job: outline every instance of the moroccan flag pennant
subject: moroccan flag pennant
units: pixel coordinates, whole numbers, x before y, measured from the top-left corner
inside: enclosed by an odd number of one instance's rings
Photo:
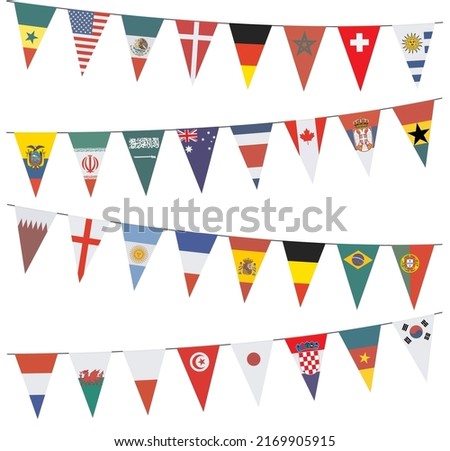
[[[298,26],[284,26],[284,29],[297,70],[303,89],[305,89],[312,68],[324,34],[326,27]]]
[[[182,348],[178,348],[179,354],[188,375],[201,406],[204,411],[207,399],[219,349],[219,345],[212,345],[214,346],[209,346]]]
[[[36,416],[39,417],[51,375],[57,358],[57,354],[16,354],[16,359],[24,379]]]
[[[435,245],[393,245],[392,247],[408,293],[413,307],[415,309],[420,292],[430,259]]]
[[[134,289],[135,289],[139,281],[156,246],[163,231],[163,229],[147,227],[140,225],[122,224],[122,227],[132,281]]]
[[[82,390],[92,416],[94,416],[98,401],[101,391],[110,357],[110,352],[100,352],[96,353],[71,353],[70,355]]]
[[[405,345],[408,349],[410,353],[425,379],[427,379],[431,345],[434,320],[434,315],[416,318],[406,321],[400,321],[393,323],[394,328],[396,329]]]
[[[292,241],[283,241],[283,243],[297,296],[300,307],[301,306],[314,274],[320,258],[322,254],[325,244],[321,243],[294,242]]]
[[[326,122],[326,117],[306,120],[290,121],[285,122],[287,129],[307,171],[311,181],[314,181],[315,174],[319,156]]]
[[[380,330],[380,325],[344,331],[340,331],[340,335],[369,390],[371,391],[373,379],[377,352]]]
[[[235,344],[232,345],[233,350],[245,376],[257,403],[258,403],[259,405],[263,389],[268,365],[272,347],[273,341],[262,341],[264,342],[259,342]]]
[[[213,127],[211,128],[202,128],[177,130],[177,133],[191,167],[201,191],[203,190],[204,185],[208,171],[218,132],[218,127]]]
[[[16,132],[15,137],[35,196],[37,196],[40,186],[43,177],[52,151],[52,149],[57,133],[26,133]]]
[[[229,237],[236,269],[244,301],[245,302],[248,296],[264,258],[271,241],[269,240],[234,237]]]
[[[296,363],[300,370],[304,380],[313,398],[315,400],[321,368],[323,360],[323,355],[325,348],[327,334],[320,334],[318,335],[313,335],[300,337],[286,338],[285,340],[288,347],[293,356]]]
[[[176,20],[176,23],[189,73],[192,83],[194,83],[213,37],[218,23],[181,20]]]
[[[161,367],[165,352],[165,349],[159,350],[126,351],[124,353],[126,359],[145,409],[148,415],[152,403]]]
[[[261,124],[255,124],[247,125],[231,126],[231,130],[235,137],[251,176],[257,189],[258,187],[262,170],[272,128],[273,123],[265,123]]]
[[[188,292],[190,297],[196,284],[202,269],[216,240],[217,236],[212,234],[185,232],[176,232],[176,237],[181,258]]]
[[[48,212],[20,207],[15,207],[23,262],[25,273],[27,271],[50,227],[57,213]]]
[[[368,279],[370,275],[379,247],[378,245],[361,245],[339,244],[338,247],[347,277],[348,282],[353,296],[356,307],[358,308]]]
[[[380,28],[379,26],[342,26],[338,28],[350,62],[360,90],[362,89],[367,70],[369,65]]]
[[[71,132],[69,135],[71,141],[90,196],[92,196],[108,141],[110,136],[110,132]]]
[[[107,13],[73,10],[69,9],[68,12],[76,49],[81,73],[81,75],[84,75],[86,69],[109,18],[109,14]]]
[[[394,111],[402,125],[410,141],[421,160],[424,166],[426,166],[432,119],[434,104],[434,100],[422,102],[408,105],[393,107]]]
[[[229,24],[240,62],[241,67],[247,87],[249,88],[269,33],[271,29],[271,25],[243,24]]]
[[[365,112],[348,114],[339,116],[342,124],[345,130],[368,174],[370,174],[377,131],[379,122],[380,110],[376,110]]]
[[[419,86],[422,74],[425,64],[430,45],[434,27],[434,23],[430,23],[426,24],[406,25],[397,25],[393,26],[397,38],[416,86]]]
[[[124,27],[133,66],[136,78],[138,81],[144,67],[151,49],[156,39],[164,19],[145,17],[123,15],[122,19]]]
[[[14,3],[16,12],[23,49],[27,68],[29,67],[34,57],[53,16],[56,9],[55,7],[18,3]]]

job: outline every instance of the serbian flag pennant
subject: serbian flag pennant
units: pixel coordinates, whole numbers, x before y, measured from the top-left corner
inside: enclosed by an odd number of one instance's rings
[[[372,385],[379,338],[380,330],[380,325],[352,330],[342,331],[341,330],[340,335],[346,346],[354,362],[367,386],[370,392]]]
[[[293,356],[296,363],[300,370],[304,380],[313,398],[315,400],[321,368],[323,360],[323,355],[325,348],[327,334],[320,334],[318,335],[313,335],[300,337],[286,338],[285,341],[289,349]]]
[[[103,158],[110,136],[110,132],[70,132],[69,136],[81,170],[90,196],[92,196],[93,192],[98,176]]]
[[[188,375],[201,406],[204,411],[207,399],[219,349],[219,345],[212,345],[214,346],[209,346],[182,348],[178,348],[179,354]]]
[[[161,367],[165,352],[165,349],[159,350],[126,351],[124,353],[126,359],[145,409],[148,415],[154,395]]]
[[[296,67],[303,89],[305,89],[312,68],[324,34],[326,27],[292,26],[285,26],[284,29]]]
[[[123,15],[122,19],[124,27],[132,62],[136,78],[138,81],[144,67],[151,49],[156,39],[164,19],[145,17]]]
[[[35,196],[37,196],[52,150],[52,149],[57,133],[19,133],[15,133],[15,137]]]
[[[306,120],[290,121],[285,122],[286,127],[299,154],[311,180],[313,183],[315,175],[323,137],[326,121],[326,117]]]
[[[27,68],[29,67],[48,27],[56,9],[55,7],[18,3],[14,3],[16,12],[23,49]]]
[[[393,245],[392,247],[407,290],[413,307],[415,309],[420,292],[430,259],[435,245]]]
[[[393,109],[409,139],[421,160],[424,166],[426,166],[432,119],[434,104],[434,100],[395,107]]]
[[[373,51],[378,35],[380,27],[378,26],[343,26],[338,28],[350,62],[360,90],[362,89],[367,70],[372,56]]]
[[[16,354],[16,359],[24,379],[36,416],[39,417],[49,382],[58,354]]]
[[[98,401],[101,391],[105,376],[110,357],[110,352],[100,352],[96,353],[72,353],[70,354],[78,379],[80,385],[92,416],[94,416]]]
[[[378,125],[379,122],[380,110],[379,110],[365,112],[348,114],[339,116],[345,130],[368,174],[370,174]]]
[[[194,83],[215,32],[218,23],[181,20],[176,20],[176,23],[187,66],[192,83]]]
[[[196,284],[202,269],[216,240],[217,236],[212,234],[185,232],[176,232],[176,237],[181,258],[188,292],[190,297]]]
[[[243,24],[229,24],[238,55],[247,88],[249,88],[269,33],[271,29],[271,25]]]

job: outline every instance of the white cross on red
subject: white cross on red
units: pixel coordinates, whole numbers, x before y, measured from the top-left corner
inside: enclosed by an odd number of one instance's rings
[[[363,33],[356,33],[356,34],[355,38],[350,40],[350,44],[352,47],[356,47],[356,51],[357,53],[361,53],[364,51],[364,47],[369,45],[369,39],[364,38]]]

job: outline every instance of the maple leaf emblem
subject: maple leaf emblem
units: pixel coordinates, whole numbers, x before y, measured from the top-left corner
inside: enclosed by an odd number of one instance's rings
[[[309,143],[315,136],[315,134],[308,129],[307,128],[299,135],[301,139],[305,142]]]

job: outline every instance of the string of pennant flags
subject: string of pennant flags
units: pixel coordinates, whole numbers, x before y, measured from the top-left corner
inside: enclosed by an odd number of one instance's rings
[[[29,68],[56,10],[66,10],[74,40],[81,74],[84,74],[110,17],[116,15],[121,17],[135,75],[137,81],[143,70],[161,27],[165,21],[175,21],[190,78],[194,83],[218,26],[225,26],[229,27],[247,88],[249,88],[259,61],[272,28],[283,27],[287,40],[303,89],[305,89],[325,31],[329,26],[292,26],[174,20],[175,19],[123,15],[106,12],[86,11],[24,3],[14,2],[26,64]],[[393,29],[395,36],[415,84],[419,85],[430,45],[435,25],[442,22],[421,24],[362,26],[337,26],[358,86],[362,89],[380,29],[387,26]]]
[[[245,164],[256,187],[258,188],[272,130],[275,125],[285,126],[312,182],[314,181],[327,119],[337,116],[328,116],[318,118],[229,126],[200,127],[157,130],[125,131],[117,132],[122,134],[145,194],[148,192],[165,133],[172,132],[177,134],[200,190],[203,191],[218,135],[220,129],[230,128],[235,138]],[[35,196],[37,196],[51,153],[57,135],[68,134],[90,196],[92,197],[110,136],[115,131],[98,131],[96,132],[13,132]],[[392,109],[396,115],[407,137],[425,167],[426,166],[429,146],[434,105],[437,98],[420,102],[368,111],[338,115],[354,150],[361,161],[367,173],[370,174],[381,111]]]
[[[418,368],[426,380],[428,371],[435,316],[442,312],[426,316],[348,330],[303,336],[280,338],[255,342],[158,349],[103,352],[92,352],[29,354],[9,354],[15,357],[26,386],[36,417],[39,417],[56,360],[61,355],[69,355],[75,370],[76,375],[92,417],[94,416],[104,382],[110,358],[112,353],[123,353],[147,414],[149,414],[165,353],[169,350],[177,350],[202,409],[205,410],[207,400],[216,362],[220,348],[231,346],[257,404],[260,403],[273,344],[276,341],[284,341],[288,348],[313,399],[315,400],[324,357],[327,335],[338,333],[370,392],[372,388],[381,327],[388,325],[393,326],[414,360]]]

